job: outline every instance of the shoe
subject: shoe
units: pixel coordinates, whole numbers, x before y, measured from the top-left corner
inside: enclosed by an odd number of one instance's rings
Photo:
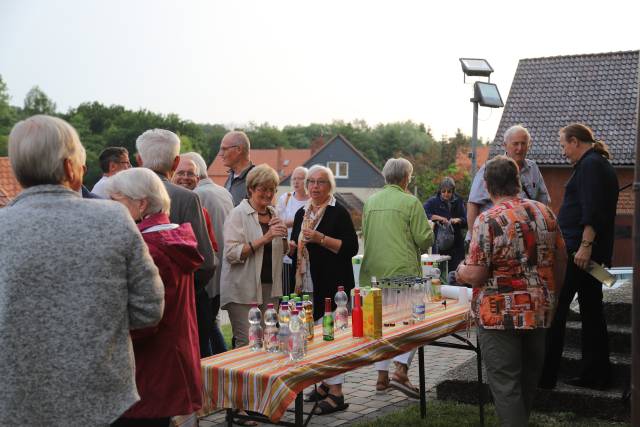
[[[406,381],[402,382],[393,378],[390,382],[390,387],[401,392],[410,398],[416,399],[420,399],[420,393],[418,388],[412,385],[408,378]]]
[[[378,394],[382,394],[386,392],[388,390],[390,386],[390,382],[388,378],[385,380],[387,381],[379,380],[376,383],[376,393]]]
[[[344,395],[338,396],[332,394],[328,394],[324,400],[319,401],[313,412],[316,415],[325,415],[345,410],[350,406],[344,402]],[[328,402],[330,399],[332,403]]]
[[[591,380],[585,379],[581,377],[575,377],[565,381],[566,384],[573,386],[592,389],[603,391],[609,388],[609,380]]]
[[[538,388],[540,389],[547,390],[553,390],[556,386],[556,382],[551,382],[540,380],[538,384]]]

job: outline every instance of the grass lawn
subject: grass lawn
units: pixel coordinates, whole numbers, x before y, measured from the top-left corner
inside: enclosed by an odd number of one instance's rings
[[[227,349],[232,349],[231,345],[232,331],[231,324],[220,325],[220,329],[223,335]]]
[[[445,401],[428,401],[427,406],[427,416],[426,420],[421,420],[419,405],[413,405],[404,409],[380,417],[373,421],[362,422],[353,425],[359,427],[387,427],[410,426],[479,426],[479,412],[477,406]],[[572,413],[533,413],[530,419],[529,426],[569,426],[573,427],[628,426],[629,424],[582,418]],[[490,426],[498,425],[498,420],[495,414],[493,405],[485,405],[485,425]]]

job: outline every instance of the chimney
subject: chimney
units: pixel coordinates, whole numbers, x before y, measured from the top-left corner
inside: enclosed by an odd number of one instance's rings
[[[312,140],[310,145],[311,151],[311,156],[312,156],[318,151],[322,148],[325,143],[324,139],[325,138],[321,135]]]

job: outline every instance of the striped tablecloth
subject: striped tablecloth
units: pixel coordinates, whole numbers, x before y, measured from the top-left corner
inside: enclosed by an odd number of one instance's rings
[[[448,300],[446,308],[439,304],[429,305],[426,320],[413,325],[403,325],[402,321],[407,319],[407,314],[393,313],[385,316],[384,322],[396,322],[396,327],[383,327],[383,338],[375,340],[364,338],[353,338],[350,329],[336,333],[334,341],[322,341],[322,326],[316,326],[314,340],[308,345],[308,353],[302,361],[292,362],[285,355],[250,351],[247,346],[201,360],[203,379],[203,407],[201,413],[208,413],[217,408],[240,408],[262,413],[274,422],[278,422],[296,396],[307,387],[324,379],[379,361],[387,359],[434,340],[466,328],[469,320],[469,304],[459,305],[456,300]]]

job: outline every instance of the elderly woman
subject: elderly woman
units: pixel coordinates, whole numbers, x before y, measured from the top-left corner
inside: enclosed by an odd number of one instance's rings
[[[161,320],[164,303],[164,291],[158,271],[131,217],[121,205],[105,200],[81,199],[80,192],[86,155],[75,129],[59,118],[38,115],[17,123],[9,135],[8,150],[12,168],[24,191],[0,212],[0,361],[0,425],[104,425],[113,421],[139,399],[133,374],[134,366],[129,330],[153,326]]]
[[[452,226],[454,235],[453,247],[445,249],[438,248],[434,245],[434,249],[438,254],[451,256],[449,263],[449,269],[453,271],[464,258],[465,254],[464,245],[464,237],[462,231],[467,227],[466,216],[466,212],[464,200],[455,192],[455,181],[450,177],[445,177],[440,184],[438,191],[434,196],[428,199],[424,206],[424,210],[428,218],[437,224],[435,228],[436,243],[438,240],[438,234],[443,231],[445,227]]]
[[[367,283],[373,275],[379,278],[397,276],[421,276],[420,255],[428,250],[433,241],[433,233],[419,200],[408,192],[408,187],[413,171],[413,166],[406,158],[388,159],[382,171],[386,184],[383,189],[370,197],[364,205],[363,219],[364,257],[360,277],[362,283]],[[419,398],[419,391],[410,381],[408,377],[409,366],[415,353],[415,349],[394,358],[395,371],[390,381],[388,372],[391,359],[375,363],[378,376],[376,387],[376,392],[384,392],[388,387],[392,387],[413,398]]]
[[[282,295],[282,257],[286,247],[286,227],[281,219],[277,217],[271,205],[279,180],[277,172],[265,163],[253,168],[246,176],[248,199],[243,199],[229,214],[224,225],[224,249],[221,279],[221,306],[228,311],[232,327],[236,347],[248,345],[248,314],[252,303],[258,303],[264,313],[268,303],[277,304],[278,297]]]
[[[143,422],[147,425],[168,426],[171,416],[193,413],[201,408],[201,379],[193,275],[203,260],[197,249],[197,241],[189,223],[179,225],[169,223],[170,198],[160,178],[147,168],[134,168],[120,172],[107,182],[105,190],[111,199],[125,206],[136,223],[160,272],[165,290],[165,310],[161,321],[156,327],[131,332],[136,365],[136,383],[141,399],[116,422],[112,426],[128,426]]]
[[[456,272],[457,282],[473,284],[472,308],[478,327],[478,336],[497,413],[503,426],[527,426],[534,394],[543,365],[545,350],[545,330],[550,327],[563,278],[567,259],[562,236],[553,212],[544,204],[517,196],[521,190],[518,166],[514,160],[504,156],[498,156],[486,163],[484,177],[493,207],[479,215],[474,223],[470,251],[465,263],[461,263]]]
[[[276,210],[279,216],[288,228],[288,237],[290,238],[296,212],[304,206],[309,197],[306,191],[305,185],[305,181],[307,177],[308,169],[304,167],[300,166],[295,168],[290,178],[293,191],[283,193],[278,199],[276,206]],[[288,255],[285,255],[283,261],[283,278],[284,292],[288,295],[293,289],[293,285],[295,282],[295,269],[291,259]]]
[[[337,202],[333,194],[336,188],[334,176],[330,169],[317,165],[310,168],[306,182],[306,187],[310,197],[303,208],[296,213],[291,238],[291,244],[297,266],[296,277],[296,291],[313,294],[314,319],[318,320],[323,316],[325,298],[334,298],[338,285],[344,286],[347,295],[354,286],[354,280],[351,259],[358,253],[358,242],[353,223],[349,212]],[[343,374],[322,383],[318,390],[307,396],[307,400],[321,400],[316,410],[319,415],[347,409],[342,392]]]

